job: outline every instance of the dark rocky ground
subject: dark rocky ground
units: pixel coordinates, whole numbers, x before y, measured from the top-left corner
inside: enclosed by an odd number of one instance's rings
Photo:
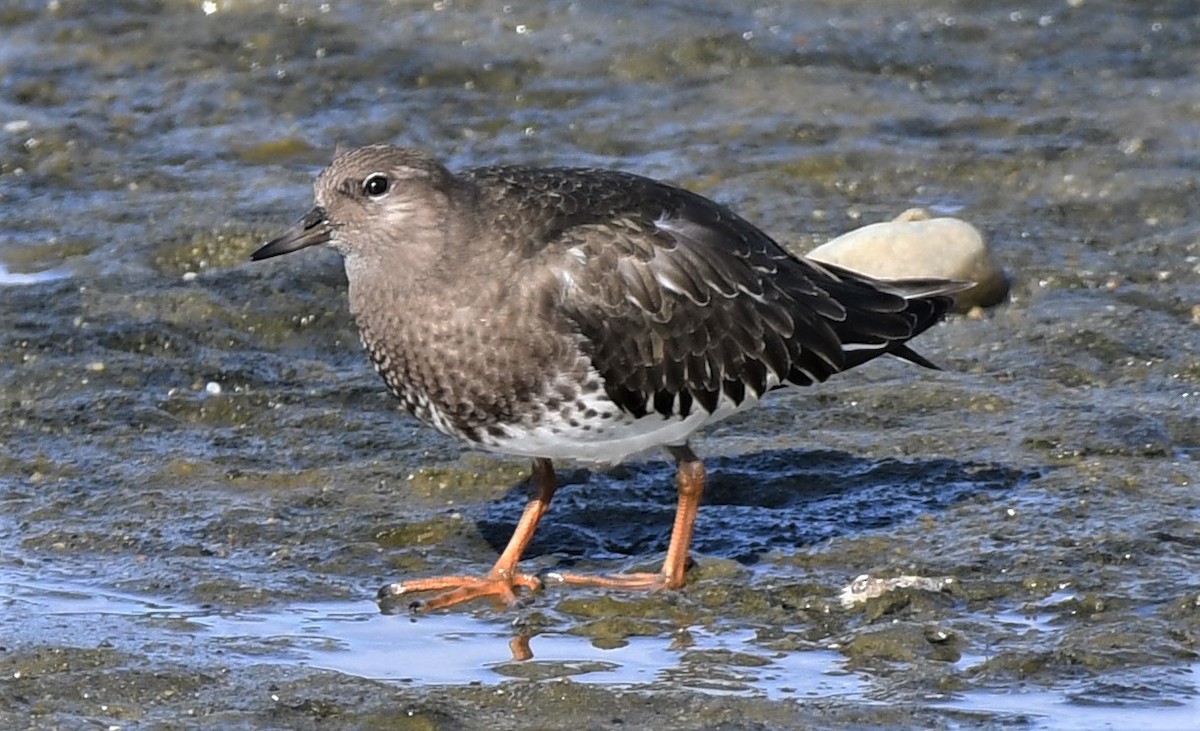
[[[730,1],[691,6],[463,3],[62,2],[7,5],[0,62],[0,261],[10,273],[64,275],[0,288],[0,719],[5,728],[967,728],[1191,728],[1197,712],[1200,563],[1200,257],[1198,21],[1193,3],[781,3],[749,9]],[[457,165],[509,162],[607,165],[672,179],[730,204],[798,251],[916,204],[967,219],[984,230],[1015,279],[1010,303],[975,317],[959,317],[921,337],[920,350],[947,368],[939,374],[882,362],[720,425],[697,444],[714,477],[700,518],[690,585],[674,595],[632,596],[551,588],[513,609],[428,617],[380,616],[370,599],[378,586],[401,576],[484,569],[520,512],[527,464],[469,454],[397,413],[356,342],[336,256],[314,252],[251,266],[248,252],[310,205],[309,181],[338,142],[424,145]],[[566,466],[567,481],[526,562],[535,569],[651,567],[663,551],[674,497],[668,465],[654,457],[602,471]],[[838,596],[857,575],[930,579],[847,608]],[[528,641],[533,660],[511,660],[512,639]]]

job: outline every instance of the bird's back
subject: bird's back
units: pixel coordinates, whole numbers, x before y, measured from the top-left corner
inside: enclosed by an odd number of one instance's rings
[[[570,322],[614,402],[630,414],[688,415],[693,408],[713,413],[726,401],[735,405],[782,384],[809,385],[886,353],[932,366],[904,344],[942,318],[952,303],[949,293],[961,288],[961,283],[932,280],[885,282],[793,256],[755,226],[723,206],[688,191],[636,175],[595,169],[493,167],[468,170],[464,175],[481,187],[484,218],[510,251],[528,261],[532,278],[550,291],[557,314]]]

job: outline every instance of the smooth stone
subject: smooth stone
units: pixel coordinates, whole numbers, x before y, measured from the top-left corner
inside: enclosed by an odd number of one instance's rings
[[[871,224],[844,234],[818,247],[806,255],[810,259],[839,266],[877,278],[892,279],[931,277],[974,281],[976,286],[954,294],[956,312],[965,312],[977,307],[988,307],[1004,302],[1009,291],[1010,279],[988,247],[982,234],[972,225],[959,219],[946,217],[932,218],[925,209],[915,208],[906,211],[891,221]]]

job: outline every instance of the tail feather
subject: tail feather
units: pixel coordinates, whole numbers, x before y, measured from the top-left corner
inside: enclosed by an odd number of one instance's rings
[[[930,361],[906,345],[902,344],[888,350],[887,354],[891,355],[900,359],[919,366],[934,370],[942,370],[940,366]]]
[[[843,345],[845,357],[844,368],[849,369],[886,354],[926,368],[939,369],[936,365],[908,347],[907,342],[943,319],[954,303],[951,294],[974,286],[972,282],[929,278],[892,280],[876,280],[836,266],[823,263],[819,266],[832,276],[821,283],[822,288],[846,309],[846,317],[834,325],[834,330]]]
[[[976,282],[965,280],[952,280],[932,278],[913,278],[911,279],[885,280],[874,280],[874,284],[880,289],[901,296],[907,300],[928,298],[943,295],[948,295],[974,287]]]

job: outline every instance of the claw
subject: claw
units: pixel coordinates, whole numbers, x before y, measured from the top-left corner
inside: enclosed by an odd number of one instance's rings
[[[420,592],[439,591],[427,600],[415,600],[407,605],[409,611],[417,614],[451,607],[465,602],[483,598],[490,598],[500,605],[510,605],[517,600],[516,588],[520,587],[533,591],[540,589],[542,583],[537,577],[521,573],[511,573],[495,570],[484,577],[460,576],[434,577],[390,584],[381,588],[377,594],[377,600],[384,612],[389,613],[395,601],[400,597]]]
[[[684,584],[683,576],[673,577],[664,572],[654,573],[636,573],[605,575],[592,575],[569,572],[552,572],[546,575],[547,579],[556,583],[584,587],[593,587],[618,590],[651,592],[663,589],[678,589]]]

